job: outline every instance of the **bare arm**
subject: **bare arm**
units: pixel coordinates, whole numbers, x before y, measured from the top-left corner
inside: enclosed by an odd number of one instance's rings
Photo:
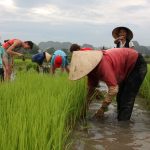
[[[114,44],[117,44],[119,42],[119,38],[118,38],[114,40]]]
[[[108,89],[108,93],[105,98],[102,104],[103,109],[104,108],[108,106],[112,101],[113,97],[116,96],[117,92],[118,94],[118,86],[109,86]]]
[[[13,45],[12,45],[7,49],[7,53],[8,53],[12,55],[22,56],[23,54],[16,52],[14,52],[15,48],[16,48],[21,45],[22,45],[22,42],[20,40],[16,40]]]
[[[5,59],[3,55],[2,57],[2,61],[4,68],[6,68],[6,64],[4,59]]]
[[[64,72],[64,68],[62,67],[61,66],[61,71]]]
[[[67,67],[65,68],[67,73],[69,73],[70,69],[69,71],[69,66],[65,66]]]
[[[124,39],[126,37],[122,36],[121,36],[117,38],[114,40],[115,45],[116,44],[119,42],[119,41]]]
[[[103,117],[104,113],[108,106],[112,101],[113,97],[116,96],[117,92],[118,94],[118,86],[109,86],[108,89],[108,93],[105,98],[103,102],[102,101],[102,106],[100,108],[96,113],[95,116],[96,118],[100,118]]]
[[[50,71],[53,75],[55,74],[55,70],[56,70],[54,66],[51,66]]]

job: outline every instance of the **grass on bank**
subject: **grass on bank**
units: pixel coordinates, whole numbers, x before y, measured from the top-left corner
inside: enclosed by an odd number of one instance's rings
[[[145,107],[146,105],[149,110],[150,108],[150,65],[148,65],[148,71],[144,81],[140,90],[140,93],[142,96],[143,97],[146,99],[142,102],[145,104]]]
[[[70,82],[65,75],[63,76],[57,76],[55,77],[47,75],[39,75],[35,73],[22,73],[17,75],[17,79],[10,83],[5,83],[0,85],[0,136],[0,150],[62,150],[67,149],[67,140],[69,136],[71,129],[74,125],[75,121],[80,115],[80,111],[86,96],[86,85],[84,80],[76,82]]]

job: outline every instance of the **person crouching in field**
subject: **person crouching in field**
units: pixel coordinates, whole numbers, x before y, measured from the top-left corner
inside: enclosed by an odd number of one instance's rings
[[[57,50],[51,55],[46,52],[39,53],[37,54],[32,56],[32,61],[38,63],[40,65],[42,65],[45,59],[46,59],[46,60],[49,64],[50,62],[51,68],[50,70],[52,74],[55,74],[55,70],[58,68],[61,68],[62,73],[63,72],[65,68],[66,72],[70,73],[69,72],[69,65],[67,56],[65,52],[61,50]]]
[[[99,81],[103,81],[107,84],[108,88],[108,92],[99,110],[96,113],[94,117],[99,118],[103,117],[104,113],[108,106],[112,101],[113,97],[116,96],[117,104],[118,117],[117,117],[119,121],[123,121],[130,120],[134,104],[135,98],[144,79],[147,72],[147,65],[143,57],[143,56],[133,49],[129,48],[114,48],[109,50],[101,51],[102,50],[96,51],[74,51],[72,57],[71,63],[70,66],[70,70],[69,79],[72,80],[77,80],[87,75],[88,77],[88,97],[87,101],[88,105],[90,104],[91,100],[91,96],[92,96]]]
[[[0,48],[0,80],[1,82],[4,81],[4,71],[3,67],[4,63],[3,65],[4,54],[4,50],[5,51],[3,47],[1,45]]]
[[[26,50],[31,49],[32,49],[33,45],[33,42],[31,41],[26,41],[24,42],[18,39],[13,39],[9,40],[6,40],[3,44],[2,46],[5,50],[4,58],[5,68],[5,79],[8,80],[10,79],[12,71],[13,65],[13,60],[14,62],[13,57],[16,56],[22,56],[24,55],[18,52],[21,48],[22,48]]]

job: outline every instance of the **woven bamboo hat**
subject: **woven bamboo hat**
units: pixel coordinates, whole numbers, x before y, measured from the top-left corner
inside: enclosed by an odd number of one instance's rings
[[[70,67],[69,79],[72,80],[77,80],[85,76],[93,70],[98,64],[101,61],[103,54],[101,51],[92,50],[94,51],[74,51],[72,57]]]
[[[51,58],[52,57],[49,53],[45,52],[45,58],[47,62],[50,62]]]
[[[127,32],[127,36],[128,40],[131,40],[133,37],[133,33],[129,28],[125,27],[117,27],[112,31],[112,35],[115,39],[119,37],[119,32],[121,29],[125,29]]]

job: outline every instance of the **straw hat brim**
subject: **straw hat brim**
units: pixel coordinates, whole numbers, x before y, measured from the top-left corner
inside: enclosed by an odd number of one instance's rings
[[[45,52],[45,58],[47,62],[50,62],[51,58],[52,57],[49,53]]]
[[[90,73],[98,64],[101,60],[103,56],[103,53],[100,51],[92,50],[94,51],[74,51],[72,57],[70,66],[69,79],[72,80],[76,80],[80,79]]]
[[[112,35],[115,39],[119,37],[119,33],[120,29],[125,29],[127,32],[127,39],[130,40],[133,38],[133,33],[129,28],[125,27],[119,27],[115,28],[112,32]]]

